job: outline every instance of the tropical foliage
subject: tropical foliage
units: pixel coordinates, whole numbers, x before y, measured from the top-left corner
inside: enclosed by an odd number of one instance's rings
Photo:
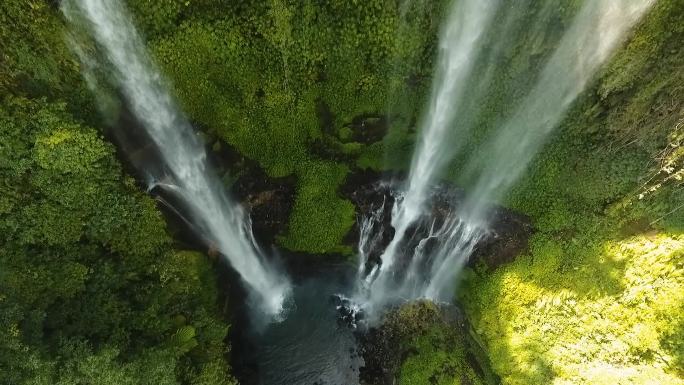
[[[69,43],[69,32],[55,0],[4,0],[0,14],[0,384],[232,384],[226,339],[230,326],[220,310],[221,297],[213,261],[173,240],[155,203],[124,169]],[[528,251],[514,262],[491,272],[482,266],[468,271],[457,297],[473,327],[470,338],[480,341],[493,369],[504,384],[684,384],[684,191],[681,184],[684,173],[684,2],[660,0],[577,102],[553,137],[503,204],[531,216],[536,229]],[[302,252],[352,254],[344,240],[355,220],[354,206],[338,192],[351,171],[401,169],[409,162],[431,78],[439,29],[448,1],[343,0],[325,1],[126,0],[155,59],[169,80],[180,104],[213,149],[229,147],[259,165],[271,177],[294,176],[296,194],[287,230],[276,238],[280,246]],[[523,0],[525,6],[500,13],[487,37],[482,58],[492,66],[476,65],[477,78],[489,76],[491,87],[484,92],[465,83],[479,109],[470,122],[474,128],[445,178],[467,188],[473,182],[463,170],[465,162],[512,107],[508,101],[523,96],[581,2]],[[397,312],[407,331],[400,343],[411,352],[399,369],[402,383],[480,383],[469,366],[463,337],[444,324],[428,303]],[[523,20],[518,28],[502,37],[509,19]]]
[[[684,30],[674,22],[684,14],[684,7],[677,1],[660,1],[646,18],[628,43],[614,58],[562,125],[560,134],[545,149],[523,181],[509,198],[508,204],[532,216],[537,229],[527,254],[494,272],[476,270],[469,275],[459,293],[478,334],[482,336],[496,371],[507,384],[682,384],[684,301],[684,245],[682,237],[684,195],[681,184],[681,133],[684,92],[680,86],[684,76],[682,42]]]
[[[0,384],[13,384],[228,384],[233,383],[226,360],[228,349],[224,342],[229,326],[220,317],[215,272],[205,255],[176,250],[154,201],[142,193],[132,178],[124,174],[113,147],[93,125],[99,122],[73,57],[66,44],[65,31],[56,9],[42,1],[9,1],[0,9],[2,56],[0,64],[0,273]]]

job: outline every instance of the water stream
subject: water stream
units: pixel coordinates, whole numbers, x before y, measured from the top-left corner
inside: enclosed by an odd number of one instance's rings
[[[363,360],[360,356],[354,331],[348,324],[340,320],[337,308],[338,296],[348,291],[355,272],[347,267],[332,267],[316,268],[315,273],[294,282],[292,296],[296,304],[284,321],[267,325],[265,329],[257,331],[248,327],[241,328],[239,341],[234,348],[239,358],[242,371],[246,371],[245,367],[251,368],[250,373],[239,373],[242,385],[353,385],[359,383],[359,369],[363,364]]]
[[[633,25],[654,2],[647,0],[592,0],[585,2],[553,54],[541,71],[536,84],[510,117],[491,136],[489,141],[467,167],[478,175],[476,183],[470,191],[457,224],[468,230],[452,232],[447,239],[458,237],[457,245],[466,244],[469,248],[483,234],[479,229],[487,226],[487,208],[494,202],[501,200],[523,173],[560,122],[569,108]],[[424,293],[428,299],[449,299],[453,294],[455,278],[470,255],[469,249],[449,248],[449,240],[438,252],[446,254],[433,269],[430,281]]]
[[[146,52],[145,46],[121,2],[104,0],[64,0],[61,7],[72,24],[86,27],[114,73],[115,84],[159,151],[164,166],[148,170],[150,188],[162,189],[186,206],[190,222],[198,228],[208,246],[219,251],[244,281],[251,304],[273,317],[281,314],[287,297],[294,299],[290,314],[279,322],[250,330],[246,325],[243,335],[244,360],[254,366],[258,375],[251,377],[255,384],[358,384],[358,369],[363,363],[358,354],[354,335],[348,325],[339,324],[339,303],[330,302],[335,294],[352,294],[352,301],[374,321],[388,305],[420,298],[449,302],[453,295],[458,274],[482,239],[491,235],[488,224],[490,204],[501,200],[522,174],[568,110],[628,32],[656,0],[585,0],[556,46],[535,75],[535,81],[523,97],[510,100],[505,118],[489,132],[481,147],[467,161],[462,171],[474,177],[465,199],[451,206],[451,212],[438,221],[430,214],[439,181],[466,143],[465,139],[475,128],[474,117],[480,114],[478,98],[487,98],[487,88],[495,68],[486,63],[485,38],[500,14],[512,7],[530,6],[534,0],[511,4],[502,0],[455,0],[441,32],[432,90],[420,126],[420,132],[406,181],[393,190],[394,199],[373,208],[360,223],[359,266],[354,272],[322,271],[293,285],[272,260],[263,254],[253,237],[248,217],[239,205],[231,200],[209,166],[204,146],[168,92],[166,84]],[[392,238],[385,247],[378,239],[387,209],[391,211]],[[512,17],[499,28],[502,37],[516,24]],[[380,263],[371,263],[368,256],[377,251]],[[82,49],[77,54],[83,59],[89,59]],[[486,68],[477,68],[483,61]]]
[[[493,1],[465,0],[455,3],[448,17],[440,39],[438,64],[436,70],[433,90],[422,124],[422,129],[404,191],[400,193],[392,210],[392,226],[395,231],[394,237],[381,256],[382,264],[375,266],[369,273],[361,269],[361,295],[369,298],[359,299],[371,313],[383,307],[390,300],[398,295],[403,297],[405,293],[399,293],[393,280],[395,273],[394,267],[399,247],[409,229],[425,212],[425,205],[433,185],[436,179],[450,160],[450,156],[458,142],[450,141],[454,136],[450,131],[452,121],[457,114],[466,91],[463,87],[471,72],[479,45],[488,25],[496,10],[497,3]]]
[[[255,242],[248,218],[240,206],[232,201],[208,164],[204,145],[169,93],[165,82],[146,52],[146,48],[122,2],[103,0],[70,0],[62,2],[62,9],[69,20],[76,25],[84,25],[98,44],[111,67],[118,88],[160,153],[164,167],[146,171],[149,176],[149,188],[160,188],[184,203],[194,225],[199,228],[208,246],[224,255],[249,289],[250,299],[255,308],[268,315],[277,317],[283,312],[283,305],[291,286],[283,273],[264,254]]]
[[[468,163],[465,171],[475,175],[475,182],[464,203],[443,222],[431,224],[428,203],[434,194],[434,188],[450,162],[458,154],[464,139],[472,128],[471,114],[477,113],[477,105],[467,108],[469,95],[466,86],[487,80],[471,79],[474,64],[482,53],[482,38],[497,10],[505,5],[500,1],[463,0],[455,2],[440,38],[439,58],[430,98],[407,180],[396,193],[391,218],[394,236],[381,255],[380,262],[368,270],[365,249],[360,256],[358,287],[356,299],[367,313],[376,314],[390,303],[420,298],[446,302],[452,298],[458,274],[481,239],[488,236],[488,213],[490,205],[503,197],[521,175],[568,109],[629,30],[655,1],[644,0],[589,0],[584,3],[552,54],[537,76],[536,84],[521,101],[511,100],[516,106],[513,113],[491,134],[490,138]],[[414,228],[422,226],[430,229],[412,251],[401,247],[417,236]],[[383,224],[373,220],[379,216],[376,209],[364,221],[366,237],[378,233],[367,229]],[[425,249],[425,243],[430,240],[438,246]],[[362,238],[361,245],[373,244],[372,240]],[[397,265],[397,260],[409,257],[409,261]]]

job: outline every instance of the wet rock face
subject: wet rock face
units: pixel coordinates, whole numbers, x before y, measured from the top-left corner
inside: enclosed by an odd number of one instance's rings
[[[252,228],[256,238],[263,245],[271,245],[275,243],[275,237],[286,230],[294,202],[295,196],[295,178],[270,178],[259,167],[253,167],[237,180],[233,187],[234,194],[249,212],[252,223]]]
[[[363,224],[363,219],[375,212],[381,225],[374,228],[368,238],[375,243],[369,247],[368,265],[380,263],[380,255],[394,237],[394,230],[391,225],[392,208],[395,202],[396,183],[386,182],[392,177],[373,172],[361,172],[349,177],[342,193],[356,205],[358,220],[347,241],[352,245],[358,245]],[[489,213],[489,234],[477,244],[468,262],[469,267],[483,262],[490,270],[511,261],[518,255],[528,249],[528,239],[534,231],[531,221],[527,216],[499,206],[493,206]],[[404,243],[399,246],[400,254],[406,257],[401,263],[408,264],[408,258],[421,240],[427,237],[431,229],[437,228],[451,216],[457,214],[465,197],[463,190],[443,183],[435,188],[430,206],[430,215],[414,224],[407,232]],[[437,246],[438,241],[435,237],[424,242],[423,247],[428,250]]]
[[[269,247],[275,243],[275,236],[283,233],[286,229],[294,202],[296,182],[294,177],[270,178],[257,163],[244,157],[234,148],[220,140],[214,139],[213,145],[207,145],[208,162],[218,175],[234,182],[225,184],[230,190],[231,196],[241,203],[243,208],[249,212],[254,235],[261,245]],[[123,103],[117,119],[107,133],[108,139],[117,142],[117,156],[121,159],[127,173],[135,176],[141,189],[149,189],[148,173],[138,170],[151,170],[151,174],[163,175],[167,172],[162,165],[161,155],[153,142],[134,115],[127,104]],[[162,187],[153,187],[149,192],[154,196],[166,218],[173,237],[185,247],[208,252],[209,255],[216,255],[216,250],[212,245],[208,245],[200,230],[191,223],[187,211],[187,205]],[[198,124],[195,124],[203,132],[209,131]],[[205,138],[211,144],[212,140]]]
[[[493,269],[503,264],[508,263],[513,261],[517,255],[527,251],[529,239],[533,232],[533,227],[529,218],[522,214],[500,207],[494,207],[492,215],[493,215],[492,226],[493,231],[491,236],[483,240],[475,250],[469,262],[471,266],[481,260],[489,269]]]

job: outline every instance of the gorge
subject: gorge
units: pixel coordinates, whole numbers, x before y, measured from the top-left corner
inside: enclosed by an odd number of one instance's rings
[[[157,385],[304,384],[684,384],[684,194],[682,188],[684,105],[684,4],[677,0],[524,0],[513,3],[495,0],[244,1],[198,0],[29,0],[10,0],[0,13],[0,176],[0,384],[153,384]]]

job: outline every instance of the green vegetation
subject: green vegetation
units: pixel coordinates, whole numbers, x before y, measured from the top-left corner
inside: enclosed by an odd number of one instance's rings
[[[492,372],[488,359],[483,353],[480,344],[469,330],[469,326],[458,309],[452,306],[443,306],[427,301],[415,301],[390,310],[383,317],[381,326],[371,331],[364,341],[366,368],[362,375],[363,383],[398,383],[411,385],[434,384],[465,385],[494,385],[499,383],[497,376]],[[370,357],[367,352],[373,352]]]
[[[579,246],[572,248],[548,239],[545,233],[534,238],[531,255],[525,256],[468,288],[466,296],[469,310],[478,333],[484,336],[495,371],[504,378],[504,384],[599,384],[648,383],[682,384],[682,315],[684,300],[684,276],[681,268],[684,255],[684,238],[680,235],[640,235],[602,244],[603,250],[592,250],[588,253]]]
[[[0,300],[3,344],[0,348],[0,382],[8,384],[37,383],[84,384],[92,382],[126,384],[175,384],[179,381],[197,383],[204,377],[212,377],[210,384],[231,383],[226,371],[224,339],[228,329],[218,316],[216,284],[213,270],[205,257],[195,253],[174,251],[163,221],[152,200],[139,192],[130,178],[122,176],[111,145],[103,141],[98,132],[72,119],[62,105],[41,99],[7,98],[0,112],[0,134],[11,146],[3,146],[0,168],[3,182],[3,200],[0,214],[1,244]]]
[[[281,243],[286,247],[295,250],[304,250],[316,253],[339,252],[351,254],[351,250],[340,246],[342,239],[354,222],[354,208],[353,203],[337,198],[336,187],[340,185],[348,170],[345,166],[321,162],[308,162],[304,174],[300,176],[297,198],[290,220],[289,232]]]
[[[355,141],[347,134],[353,118],[365,114],[381,114],[391,108],[393,121],[406,125],[415,118],[422,106],[422,96],[429,84],[441,2],[419,1],[402,5],[395,1],[377,0],[358,2],[336,1],[322,5],[314,1],[251,1],[232,4],[214,1],[171,2],[167,7],[162,1],[130,0],[130,4],[149,38],[149,46],[173,84],[182,105],[191,118],[205,128],[212,140],[224,140],[244,155],[258,162],[270,176],[296,175],[299,181],[295,206],[288,232],[279,238],[281,245],[294,250],[310,252],[349,252],[340,242],[353,223],[351,203],[340,197],[337,190],[349,170],[358,166],[378,168],[383,166],[384,153],[395,153],[396,144],[384,152],[383,141],[370,146]],[[405,159],[410,150],[406,146],[396,157]],[[402,143],[402,138],[395,138],[390,144]]]
[[[683,384],[684,330],[684,239],[681,232],[684,224],[684,194],[681,188],[683,103],[684,55],[681,44],[684,30],[676,21],[684,16],[684,6],[678,1],[660,1],[644,21],[629,43],[614,59],[568,117],[559,134],[539,157],[526,177],[509,198],[509,205],[532,216],[538,231],[533,237],[529,253],[492,273],[477,269],[468,275],[460,296],[477,333],[484,341],[494,369],[505,384]]]
[[[0,12],[0,185],[0,384],[131,384],[175,384],[212,385],[233,383],[226,360],[228,325],[220,318],[215,273],[207,258],[199,253],[175,250],[154,201],[139,190],[131,177],[123,174],[112,145],[103,139],[102,133],[91,127],[99,122],[76,63],[66,45],[64,28],[56,10],[44,1],[5,1]]]
[[[661,0],[578,102],[504,204],[531,216],[536,228],[529,251],[510,264],[493,271],[480,268],[469,270],[457,295],[474,329],[467,335],[444,320],[436,306],[423,303],[402,308],[388,321],[401,336],[396,348],[408,352],[399,369],[401,384],[488,384],[498,375],[504,384],[684,384],[684,87],[684,3],[678,0]],[[217,385],[234,383],[227,360],[227,324],[219,310],[216,274],[210,261],[200,253],[182,250],[174,243],[155,204],[122,169],[76,60],[68,47],[67,30],[54,0],[5,0],[0,10],[0,363],[0,384],[172,384]],[[287,231],[277,237],[280,246],[302,252],[351,254],[343,241],[354,222],[354,206],[338,194],[349,173],[359,169],[403,168],[408,162],[433,69],[437,33],[447,1],[314,1],[126,0],[184,110],[216,149],[225,143],[260,165],[272,178],[293,175],[297,182],[294,206]],[[488,79],[488,88],[466,83],[473,109],[463,113],[474,132],[462,139],[464,150],[446,177],[466,187],[473,181],[464,164],[526,91],[581,2],[524,0],[525,7],[508,7],[496,17],[474,80]],[[360,140],[358,119],[371,120],[389,114],[384,140]],[[488,361],[495,373],[477,373],[469,361]],[[523,20],[518,29],[502,35],[508,19]]]
[[[397,334],[400,345],[406,352],[399,371],[399,383],[409,385],[436,384],[443,385],[491,385],[496,383],[496,379],[489,368],[487,358],[479,355],[476,342],[471,339],[465,328],[460,326],[458,317],[430,302],[417,302],[404,306],[388,315],[385,325]]]

